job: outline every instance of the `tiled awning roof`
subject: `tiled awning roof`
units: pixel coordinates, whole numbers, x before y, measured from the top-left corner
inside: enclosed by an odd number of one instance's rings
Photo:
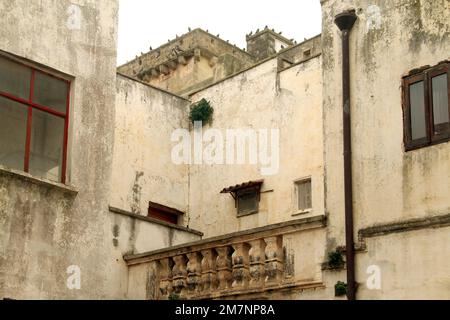
[[[240,190],[245,189],[256,187],[256,188],[260,189],[264,181],[265,180],[254,180],[256,181],[251,181],[236,185],[228,187],[223,189],[220,193],[234,193]]]

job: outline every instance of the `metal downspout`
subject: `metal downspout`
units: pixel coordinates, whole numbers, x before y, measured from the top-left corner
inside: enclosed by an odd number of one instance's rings
[[[343,98],[343,138],[344,160],[344,176],[345,210],[345,226],[346,248],[347,284],[347,296],[348,300],[356,300],[355,262],[354,241],[353,210],[352,165],[351,138],[351,121],[350,108],[351,104],[350,97],[350,69],[349,42],[350,32],[357,18],[355,11],[348,11],[337,15],[335,18],[335,23],[341,31],[342,35],[342,76]]]

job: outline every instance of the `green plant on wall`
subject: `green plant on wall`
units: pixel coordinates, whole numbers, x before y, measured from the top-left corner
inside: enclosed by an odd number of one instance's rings
[[[179,295],[175,293],[171,293],[168,298],[168,300],[182,300],[180,296],[181,295]]]
[[[334,251],[333,251],[328,254],[328,266],[331,268],[336,269],[341,268],[343,267],[345,263],[343,257],[342,252],[338,250]]]
[[[211,106],[210,102],[205,99],[201,99],[200,101],[196,103],[192,106],[190,111],[189,118],[192,123],[199,121],[201,121],[203,124],[211,122],[214,111],[213,107]]]
[[[335,285],[335,295],[336,297],[343,296],[347,294],[347,284],[341,281],[338,281]]]

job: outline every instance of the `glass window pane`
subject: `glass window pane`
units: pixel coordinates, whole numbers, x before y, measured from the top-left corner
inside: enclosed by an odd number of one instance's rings
[[[32,123],[31,141],[30,162],[29,166],[31,174],[37,176],[59,182],[61,179],[62,155],[63,156],[64,119],[52,115],[33,108]]]
[[[311,191],[311,180],[307,180],[303,181],[297,182],[297,188],[298,206],[298,210],[305,210],[310,209],[312,208]]]
[[[255,192],[251,192],[253,193],[248,193],[242,194],[238,196],[238,212],[241,214],[257,211],[257,193]]]
[[[31,69],[5,58],[0,57],[0,91],[5,92],[24,99],[29,99],[30,95]]]
[[[447,91],[448,86],[447,81],[447,74],[443,74],[432,78],[432,88],[433,106],[433,110],[435,129],[436,132],[443,131],[439,129],[445,130],[445,124],[449,123],[448,93]]]
[[[426,130],[425,105],[424,96],[424,85],[422,80],[409,86],[410,96],[410,105],[411,127],[411,134],[412,140],[415,140],[427,137]]]
[[[28,107],[2,97],[0,97],[0,164],[9,168],[24,171],[24,162],[26,138],[27,117],[28,111]]]
[[[59,112],[66,113],[66,104],[68,85],[67,83],[63,81],[47,75],[40,72],[36,72],[35,79],[35,85],[34,89],[33,102],[37,103],[37,104],[49,107]]]

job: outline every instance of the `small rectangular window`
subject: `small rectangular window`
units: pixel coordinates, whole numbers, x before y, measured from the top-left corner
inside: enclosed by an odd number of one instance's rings
[[[312,192],[311,179],[305,179],[303,180],[295,182],[296,186],[297,208],[298,211],[304,211],[311,210],[312,208]]]
[[[59,182],[65,183],[66,177],[67,146],[70,81],[47,73],[8,57],[0,56],[0,164],[13,169],[22,170],[36,176]]]
[[[153,202],[149,202],[148,217],[154,218],[155,219],[173,224],[178,224],[179,217],[185,214],[182,212],[176,209],[172,208]]]
[[[404,105],[404,128],[405,146],[406,150],[410,150],[435,144],[445,142],[450,140],[450,95],[449,72],[448,63],[442,63],[437,66],[416,72],[412,75],[408,76],[403,79]]]
[[[253,214],[258,212],[258,206],[259,202],[258,197],[259,197],[258,192],[257,190],[251,190],[247,191],[242,191],[237,193],[237,198],[238,216],[245,215]]]
[[[259,211],[259,204],[261,196],[261,187],[265,180],[255,180],[243,183],[225,188],[220,192],[224,194],[227,193],[231,194],[235,202],[235,206],[237,209],[237,216],[240,217],[258,213]]]

